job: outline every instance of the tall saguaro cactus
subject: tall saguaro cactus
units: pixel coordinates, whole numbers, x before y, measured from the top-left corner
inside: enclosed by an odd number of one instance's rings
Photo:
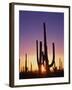
[[[53,58],[51,64],[49,64],[48,54],[47,47],[46,33],[46,30],[45,23],[43,23],[44,33],[44,52],[42,49],[42,41],[40,41],[40,48],[39,46],[40,51],[38,51],[38,40],[36,40],[36,46],[37,56],[37,60],[39,71],[41,71],[41,64],[45,65],[44,64],[45,61],[46,64],[46,68],[47,72],[50,68],[51,67],[52,67],[55,62],[55,45],[56,44],[52,43],[53,49]],[[40,54],[39,55],[39,53],[40,53]]]

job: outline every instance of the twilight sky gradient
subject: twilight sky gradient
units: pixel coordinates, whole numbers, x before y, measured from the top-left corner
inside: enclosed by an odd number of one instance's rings
[[[50,12],[45,12],[29,11],[19,11],[19,51],[20,55],[21,67],[24,65],[25,57],[25,53],[27,53],[28,57],[28,66],[30,70],[30,64],[31,62],[34,67],[32,68],[36,69],[37,68],[36,55],[36,40],[40,40],[38,41],[42,40],[43,42],[43,22],[45,22],[46,26],[47,43],[48,49],[48,54],[49,60],[51,63],[52,57],[52,42],[56,43],[55,44],[55,58],[57,59],[55,59],[57,67],[59,66],[59,59],[60,57],[63,63],[64,59],[64,13]]]

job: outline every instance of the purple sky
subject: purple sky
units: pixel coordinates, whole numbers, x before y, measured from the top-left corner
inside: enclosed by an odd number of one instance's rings
[[[43,42],[43,22],[45,22],[46,26],[47,44],[48,46],[48,50],[51,54],[52,50],[51,52],[52,48],[52,42],[56,43],[55,44],[56,51],[57,55],[62,54],[63,56],[64,52],[64,13],[50,12],[43,12],[27,11],[19,11],[19,42],[20,56],[25,55],[25,53],[30,54],[31,54],[31,55],[36,53],[36,40],[40,40],[38,41],[42,40]]]

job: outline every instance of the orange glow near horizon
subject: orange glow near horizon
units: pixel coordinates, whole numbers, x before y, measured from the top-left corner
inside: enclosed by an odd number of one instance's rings
[[[42,64],[41,67],[41,71],[42,73],[46,72],[46,70],[44,66]]]
[[[38,71],[38,67],[37,62],[36,55],[28,55],[27,58],[27,65],[28,71],[31,71],[31,64],[32,66],[32,71]],[[55,64],[58,70],[59,68],[59,57],[61,59],[62,63],[62,68],[64,68],[64,59],[63,55],[56,55],[55,60]],[[25,68],[25,56],[21,56],[20,59],[20,71],[23,71]],[[49,54],[48,59],[49,57],[49,65],[52,61],[52,55]],[[42,71],[45,71],[45,69],[42,65]]]

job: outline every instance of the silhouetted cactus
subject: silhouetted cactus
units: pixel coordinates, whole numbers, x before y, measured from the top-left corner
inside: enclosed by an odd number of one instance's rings
[[[26,73],[28,69],[27,66],[27,52],[25,55],[25,71]]]
[[[46,70],[48,71],[50,69],[50,67],[52,67],[55,62],[55,46],[53,42],[52,45],[53,46],[53,58],[51,64],[49,64],[49,59],[48,59],[48,52],[47,52],[46,27],[45,27],[45,23],[43,23],[43,28],[44,28],[44,51],[42,51],[42,41],[40,41],[40,46],[39,49],[40,49],[39,53],[38,53],[38,40],[36,40],[37,62],[38,63],[39,71],[41,70],[41,64],[43,64],[44,65],[44,62],[46,63]],[[40,55],[38,56],[38,54]],[[39,53],[40,53],[40,54]]]

